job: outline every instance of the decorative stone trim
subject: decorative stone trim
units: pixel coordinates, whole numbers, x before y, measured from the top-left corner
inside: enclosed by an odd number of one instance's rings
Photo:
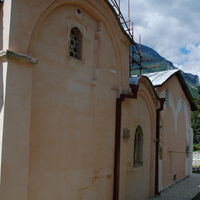
[[[38,63],[38,59],[32,57],[24,54],[15,52],[10,50],[4,50],[0,51],[0,61],[7,62],[5,61],[11,60],[17,62],[19,62],[25,64],[36,64]]]

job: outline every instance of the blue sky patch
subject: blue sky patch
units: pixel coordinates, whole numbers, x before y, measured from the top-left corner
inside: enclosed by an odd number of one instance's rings
[[[199,47],[200,45],[200,41],[196,41],[198,42],[195,42],[195,47]]]
[[[184,54],[186,55],[190,54],[191,51],[187,49],[184,47],[182,48],[180,48],[179,51]]]

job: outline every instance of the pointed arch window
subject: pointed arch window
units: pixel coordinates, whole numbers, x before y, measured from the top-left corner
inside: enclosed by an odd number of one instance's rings
[[[141,126],[138,126],[136,129],[135,133],[134,142],[134,151],[133,166],[135,167],[142,166],[143,164],[143,132]]]
[[[80,60],[82,59],[82,35],[80,31],[77,27],[75,27],[71,29],[70,34],[69,50],[69,56],[73,57]]]

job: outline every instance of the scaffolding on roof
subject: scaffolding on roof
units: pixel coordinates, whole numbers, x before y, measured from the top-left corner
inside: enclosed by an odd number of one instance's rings
[[[130,0],[128,0],[128,20],[126,20],[122,12],[120,6],[121,2],[122,1],[118,0],[118,2],[115,0],[109,0],[109,1],[114,9],[115,9],[118,19],[121,25],[125,31],[129,36],[131,38],[131,42],[129,60],[129,75],[131,78],[132,72],[132,71],[137,70],[139,70],[139,74],[142,74],[142,70],[145,69],[150,69],[160,67],[158,66],[153,66],[145,67],[141,64],[144,62],[148,62],[153,60],[150,59],[146,59],[142,54],[142,51],[141,36],[139,38],[139,44],[136,43],[134,39],[134,24],[132,20],[130,15],[131,11]],[[135,66],[136,64],[136,68]]]

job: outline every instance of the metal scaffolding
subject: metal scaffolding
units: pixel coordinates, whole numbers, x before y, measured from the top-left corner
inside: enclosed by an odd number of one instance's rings
[[[118,19],[121,25],[131,39],[130,51],[129,60],[129,74],[130,78],[132,76],[132,72],[136,70],[139,70],[139,74],[142,74],[142,70],[145,69],[149,69],[158,67],[160,66],[153,66],[145,67],[141,64],[144,62],[152,61],[152,60],[144,58],[142,54],[142,48],[141,39],[141,35],[139,38],[139,44],[136,43],[134,39],[134,24],[132,20],[131,19],[131,9],[130,0],[128,0],[128,20],[126,20],[122,13],[120,6],[121,5],[121,1],[119,0],[118,1],[114,0],[109,0],[109,1],[114,9],[115,9]]]

